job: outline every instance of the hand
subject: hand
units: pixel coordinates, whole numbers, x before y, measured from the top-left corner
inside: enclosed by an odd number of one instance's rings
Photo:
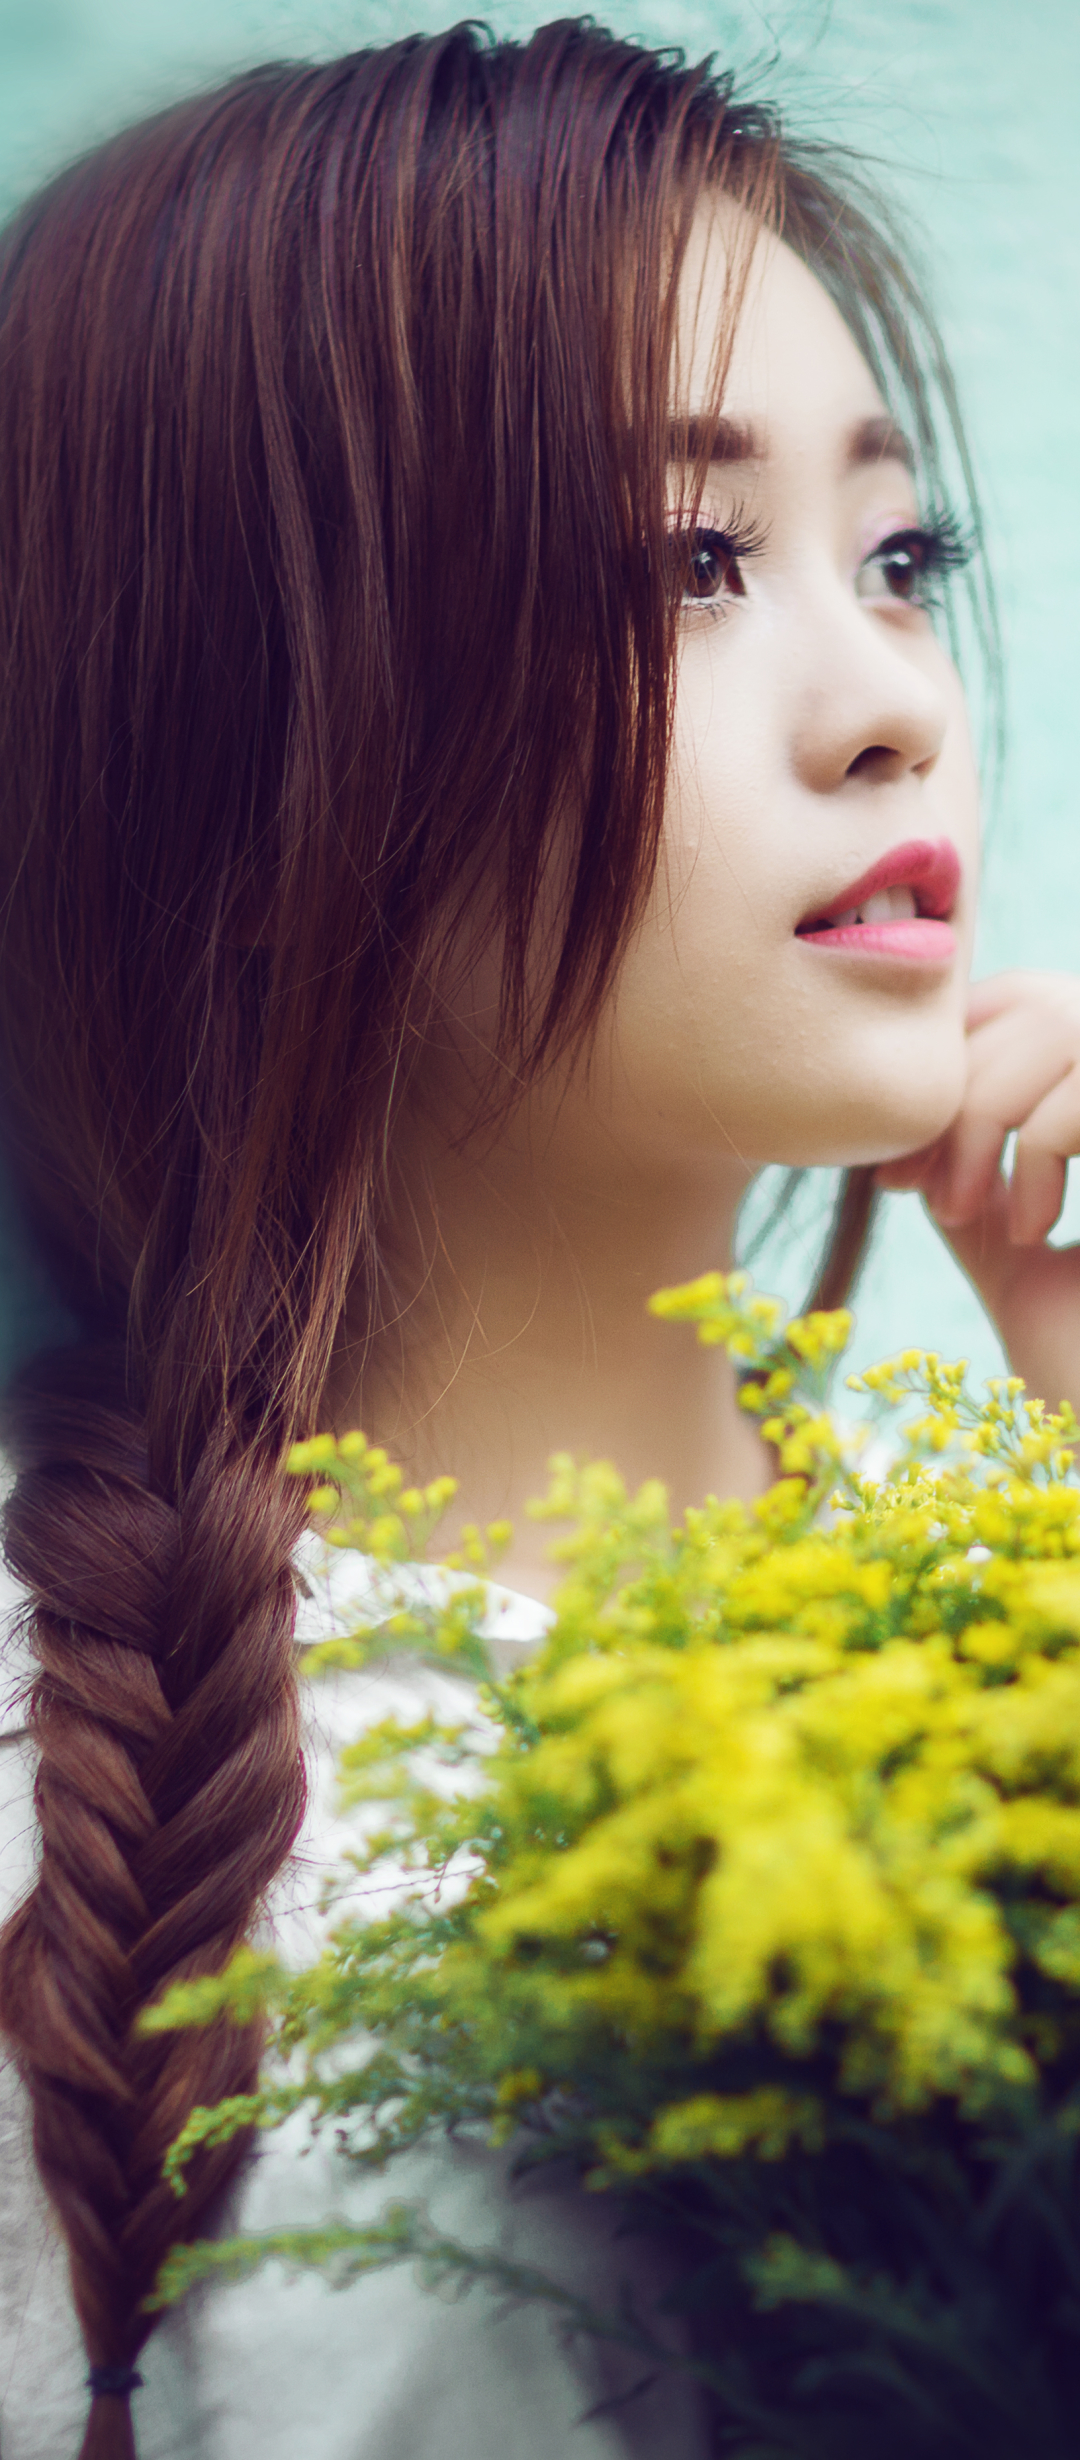
[[[1080,1414],[1080,1247],[1052,1248],[1045,1243],[1063,1205],[1068,1159],[1080,1153],[1080,981],[1072,976],[1012,971],[973,987],[967,1017],[969,1066],[964,1102],[947,1132],[931,1146],[877,1170],[882,1187],[917,1189],[998,1327],[1013,1371],[1024,1377],[1029,1391],[1055,1405],[1067,1397]],[[1001,1175],[1002,1148],[1011,1130],[1018,1132],[1011,1182]]]

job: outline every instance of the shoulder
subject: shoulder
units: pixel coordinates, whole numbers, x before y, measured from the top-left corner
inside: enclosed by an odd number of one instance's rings
[[[330,1548],[313,1532],[302,1539],[294,1557],[300,1593],[298,1637],[305,1647],[357,1624],[387,1619],[398,1607],[420,1603],[438,1607],[461,1586],[475,1587],[473,1575],[456,1573],[441,1565],[411,1562],[384,1570],[355,1550]],[[552,1609],[491,1579],[483,1584],[487,1606],[479,1628],[498,1662],[506,1668],[538,1645],[553,1621]]]
[[[34,1759],[27,1731],[27,1698],[33,1668],[20,1621],[26,1603],[25,1594],[0,1562],[0,1921],[20,1899],[33,1881],[36,1857],[36,1823],[33,1806]]]
[[[430,1713],[446,1724],[478,1719],[476,1684],[465,1677],[401,1653],[375,1651],[362,1669],[325,1671],[302,1686],[303,1726],[308,1778],[308,1807],[301,1836],[273,1892],[267,1914],[276,1944],[289,1961],[305,1960],[317,1951],[327,1923],[319,1907],[326,1879],[356,1842],[356,1813],[342,1818],[337,1799],[337,1764],[342,1749],[374,1725],[393,1718],[409,1724]],[[315,1537],[303,1540],[297,1554],[300,1599],[296,1637],[300,1651],[386,1619],[401,1605],[440,1604],[457,1577],[442,1567],[408,1564],[384,1574],[356,1552],[330,1550]],[[553,1619],[549,1608],[491,1581],[482,1629],[499,1671],[507,1672],[536,1649]]]
[[[325,2278],[270,2266],[245,2283],[214,2292],[202,2329],[201,2385],[216,2421],[215,2460],[283,2459],[334,2452],[346,2460],[507,2460],[633,2460],[704,2460],[709,2446],[697,2391],[678,2373],[643,2391],[644,2363],[631,2352],[569,2332],[557,2311],[536,2302],[515,2304],[478,2286],[464,2299],[436,2295],[404,2265],[333,2287]],[[270,2140],[247,2174],[241,2217],[243,2228],[260,2231],[333,2220],[359,2229],[375,2221],[389,2199],[419,2202],[445,2234],[542,2270],[568,2291],[616,2312],[625,2293],[652,2300],[658,2288],[655,2268],[635,2243],[618,2237],[614,2210],[575,2187],[540,2177],[514,2183],[507,2155],[449,2138],[395,2165],[387,2177],[359,2177],[331,2147]]]
[[[334,1672],[302,1684],[303,1729],[309,1781],[309,1810],[297,1849],[276,1888],[271,1909],[284,1951],[305,1957],[314,1945],[311,1917],[323,1876],[352,1838],[336,1811],[336,1761],[342,1747],[367,1727],[391,1716],[411,1720],[429,1710],[448,1721],[476,1714],[475,1687],[461,1677],[390,1654],[357,1672]],[[33,1810],[33,1756],[25,1722],[32,1664],[21,1622],[26,1595],[0,1564],[0,1920],[13,1908],[33,1880],[36,1852],[36,1823]],[[297,1626],[298,1654],[318,1642],[390,1613],[395,1604],[423,1597],[438,1603],[454,1576],[437,1567],[407,1565],[388,1579],[355,1553],[332,1553],[316,1539],[303,1540],[297,1556],[300,1601]],[[490,1582],[483,1631],[504,1671],[534,1650],[551,1621],[550,1611],[535,1601]]]

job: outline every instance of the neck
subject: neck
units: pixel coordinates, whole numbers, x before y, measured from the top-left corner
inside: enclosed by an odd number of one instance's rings
[[[690,1327],[664,1326],[645,1312],[652,1290],[729,1263],[743,1173],[629,1173],[617,1155],[570,1156],[567,1168],[549,1155],[540,1169],[521,1129],[481,1157],[428,1150],[410,1155],[408,1233],[401,1232],[402,1203],[388,1228],[393,1321],[364,1367],[362,1394],[347,1321],[328,1395],[329,1417],[339,1431],[358,1423],[402,1465],[411,1483],[448,1471],[459,1481],[452,1524],[509,1519],[515,1534],[498,1574],[509,1585],[544,1598],[558,1577],[546,1559],[547,1532],[526,1518],[526,1503],[546,1491],[551,1453],[610,1460],[632,1490],[646,1477],[662,1478],[676,1514],[709,1492],[749,1496],[762,1491],[770,1471],[755,1428],[738,1407],[734,1373],[724,1352],[699,1346]]]

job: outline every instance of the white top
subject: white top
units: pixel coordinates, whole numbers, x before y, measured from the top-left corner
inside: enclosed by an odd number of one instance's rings
[[[334,2289],[317,2273],[288,2278],[275,2264],[242,2283],[204,2286],[162,2320],[138,2361],[146,2385],[132,2399],[140,2460],[705,2460],[710,2445],[698,2392],[675,2373],[637,2390],[649,2368],[631,2352],[567,2335],[552,2310],[536,2304],[507,2308],[481,2287],[453,2300],[422,2289],[406,2265]],[[368,2224],[389,2200],[419,2200],[446,2232],[541,2268],[606,2308],[617,2304],[623,2282],[647,2296],[654,2262],[640,2241],[616,2239],[617,2215],[606,2199],[537,2179],[513,2182],[507,2155],[447,2140],[394,2162],[382,2177],[359,2176],[325,2138],[312,2143],[302,2116],[261,2140],[242,2177],[231,2226],[252,2232],[338,2219]],[[0,2066],[0,2460],[74,2460],[86,2415],[85,2362],[71,2304],[64,2246],[33,2169],[26,2093],[10,2062]],[[305,1706],[312,1796],[304,1831],[272,1904],[275,1935],[287,1957],[309,1954],[319,1939],[318,1884],[350,1833],[334,1818],[334,1751],[365,1724],[423,1702],[461,1714],[461,1682],[400,1662],[309,1685]],[[9,1682],[7,1716],[0,1715],[0,1917],[19,1900],[33,1872],[32,1758]],[[355,1556],[333,1556],[304,1615],[304,1643],[337,1628],[363,1572]],[[536,1603],[493,1588],[489,1632],[504,1660],[536,1643],[548,1618]],[[6,1581],[0,1605],[19,1603]]]

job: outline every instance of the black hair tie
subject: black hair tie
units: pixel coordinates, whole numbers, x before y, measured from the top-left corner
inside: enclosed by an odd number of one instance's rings
[[[125,2364],[103,2364],[91,2366],[86,2380],[93,2397],[106,2396],[126,2398],[137,2388],[141,2387],[144,2379],[135,2367]]]

